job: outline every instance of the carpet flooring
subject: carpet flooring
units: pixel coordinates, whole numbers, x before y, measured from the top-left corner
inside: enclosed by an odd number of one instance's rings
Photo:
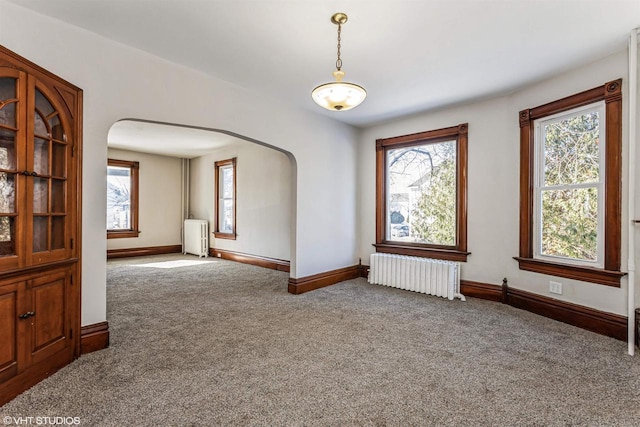
[[[497,303],[469,298],[463,303],[370,284],[360,278],[297,296],[286,293],[288,274],[218,259],[199,259],[190,256],[172,255],[108,261],[107,299],[111,341],[110,348],[84,356],[0,408],[0,416],[48,416],[79,417],[82,426],[614,426],[640,426],[640,358],[627,356],[625,343]]]

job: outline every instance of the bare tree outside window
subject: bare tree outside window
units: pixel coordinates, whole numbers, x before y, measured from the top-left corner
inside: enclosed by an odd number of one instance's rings
[[[390,221],[387,228],[393,240],[451,246],[455,244],[456,216],[456,144],[454,140],[392,150],[388,151],[389,200],[387,217]]]
[[[397,254],[465,262],[469,253],[467,249],[467,201],[468,123],[455,126],[376,140],[376,251]]]

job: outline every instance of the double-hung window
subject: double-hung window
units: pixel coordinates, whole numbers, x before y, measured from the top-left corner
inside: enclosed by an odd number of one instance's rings
[[[606,150],[604,101],[534,121],[535,166],[534,199],[534,258],[563,262],[600,268],[604,267],[604,198],[605,154]]]
[[[216,196],[216,225],[214,234],[215,238],[236,239],[236,158],[231,159],[215,162]]]
[[[467,146],[468,124],[413,134],[377,140],[377,214],[376,251],[459,261],[466,261],[467,255]]]
[[[520,141],[521,147],[520,172],[520,256],[516,257],[521,269],[546,274],[618,287],[621,278],[620,265],[621,223],[621,79],[599,87],[537,107],[520,112]]]

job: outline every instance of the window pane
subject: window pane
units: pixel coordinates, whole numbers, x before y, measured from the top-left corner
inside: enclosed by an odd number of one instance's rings
[[[33,213],[49,213],[48,206],[48,185],[49,181],[45,178],[33,178]]]
[[[66,177],[65,171],[66,155],[66,145],[53,142],[52,159],[52,170],[51,175],[58,177]]]
[[[234,212],[233,199],[222,199],[220,202],[221,206],[219,222],[220,224],[220,232],[225,233],[233,233],[233,226]]]
[[[34,116],[34,131],[35,135],[41,136],[44,137],[48,137],[48,131],[45,122],[42,117],[37,111]]]
[[[2,172],[0,172],[0,213],[14,213],[15,211],[16,200],[15,185],[15,175]]]
[[[35,98],[36,108],[40,113],[46,117],[55,111],[54,107],[52,105],[42,93],[40,90],[36,90]]]
[[[0,79],[0,101],[5,101],[17,98],[16,97],[16,79],[11,77],[4,77]]]
[[[48,217],[33,217],[33,252],[40,252],[47,251],[47,245],[48,223]]]
[[[33,168],[36,173],[43,175],[49,175],[49,141],[39,138],[35,138],[34,143],[34,161]]]
[[[0,109],[0,124],[16,128],[16,105],[15,101],[10,103],[6,104]]]
[[[6,78],[0,78],[0,102],[5,102],[16,98],[16,79],[14,78],[4,77]],[[5,104],[0,110],[0,124],[6,125],[12,127],[16,127],[16,103],[10,102],[12,103]]]
[[[109,166],[107,178],[107,230],[131,230],[131,192],[131,172],[130,168],[124,167]]]
[[[544,124],[543,129],[544,151],[544,186],[590,183],[599,181],[599,154],[600,132],[600,111],[592,111],[564,118]]]
[[[51,248],[52,250],[64,248],[64,236],[65,216],[58,216],[52,217],[51,244]]]
[[[65,180],[51,179],[51,212],[58,213],[66,213],[65,200]]]
[[[226,199],[233,198],[233,167],[231,166],[220,167],[220,178],[222,183],[221,188],[221,193],[222,191],[221,197]]]
[[[49,124],[51,131],[51,136],[55,139],[62,141],[66,140],[63,128],[60,122],[58,115],[56,115],[49,119]]]
[[[444,245],[456,245],[456,141],[442,142],[389,150],[387,154],[388,188],[387,205],[387,240]]]
[[[15,217],[0,216],[0,256],[6,256],[15,255]]]
[[[541,251],[543,255],[563,257],[580,260],[597,261],[598,199],[598,191],[596,187],[586,188],[542,191],[542,244]]]
[[[0,169],[12,170],[16,170],[16,150],[15,146],[16,132],[9,130],[0,128]]]

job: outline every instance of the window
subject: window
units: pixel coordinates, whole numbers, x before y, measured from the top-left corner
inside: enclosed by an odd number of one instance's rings
[[[214,234],[216,238],[235,239],[236,235],[236,158],[215,162],[216,192],[216,225]]]
[[[138,179],[139,163],[135,162],[120,160],[108,159],[107,178],[107,238],[121,238],[138,237],[139,233],[138,226]]]
[[[467,255],[467,170],[467,145],[468,125],[466,124],[415,134],[376,140],[377,176],[376,251],[459,261],[466,261]]]
[[[618,287],[623,274],[620,270],[621,212],[621,79],[596,88],[547,104],[520,112],[521,157],[520,256],[516,257],[521,269],[536,272]]]
[[[534,121],[534,148],[536,152],[534,188],[534,257],[551,261],[564,261],[603,268],[604,176],[604,156],[599,155],[601,150],[606,151],[604,113],[604,101]]]

